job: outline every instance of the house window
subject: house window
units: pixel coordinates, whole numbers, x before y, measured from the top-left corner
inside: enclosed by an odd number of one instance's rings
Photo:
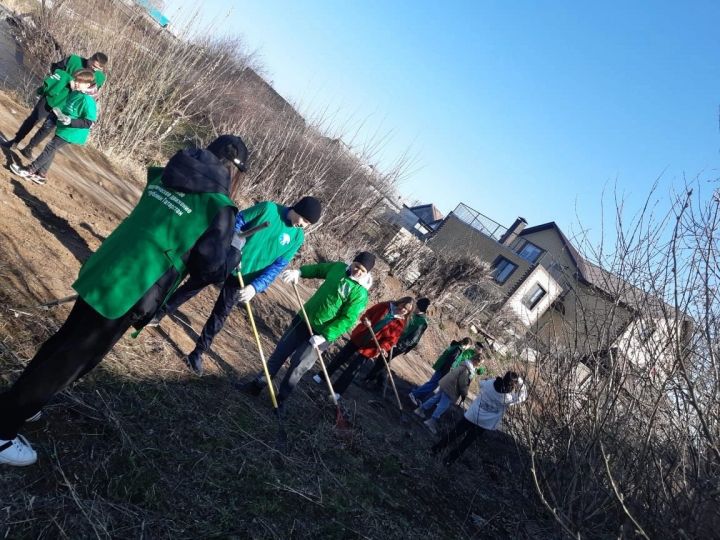
[[[639,331],[639,340],[642,345],[646,345],[651,339],[656,330],[656,325],[651,321],[641,321]]]
[[[525,241],[518,252],[519,256],[527,260],[532,263],[538,262],[537,261],[544,251],[539,247],[529,241]]]
[[[517,268],[518,266],[502,256],[497,263],[493,272],[493,277],[497,283],[502,284],[506,282],[507,280]]]
[[[527,308],[531,310],[535,308],[542,298],[546,295],[547,291],[543,287],[536,283],[525,296],[523,299],[523,303]]]

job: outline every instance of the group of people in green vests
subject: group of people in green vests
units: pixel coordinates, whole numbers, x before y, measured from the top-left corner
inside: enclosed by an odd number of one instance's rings
[[[136,206],[83,265],[73,286],[78,296],[65,322],[41,347],[12,386],[0,394],[0,463],[18,466],[34,464],[38,454],[19,432],[25,423],[40,420],[43,408],[55,395],[96,367],[128,329],[157,325],[209,284],[220,286],[219,296],[194,348],[184,361],[197,376],[203,375],[203,356],[235,306],[250,303],[257,295],[263,293],[278,276],[285,283],[297,284],[300,279],[321,281],[318,289],[304,304],[310,329],[299,313],[292,320],[267,361],[271,379],[291,359],[277,394],[278,411],[282,411],[297,383],[316,364],[317,356],[349,330],[351,337],[328,364],[328,375],[341,371],[333,385],[339,400],[366,359],[377,360],[365,379],[367,384],[377,384],[383,374],[380,356],[388,360],[415,348],[428,326],[426,314],[431,302],[426,298],[405,297],[367,307],[376,257],[368,251],[359,251],[351,261],[322,262],[290,270],[289,265],[304,242],[304,229],[321,221],[322,201],[307,195],[288,206],[266,200],[240,211],[231,197],[230,185],[237,185],[248,168],[249,151],[240,136],[222,134],[206,147],[179,150],[164,167],[150,167],[147,172],[147,184]],[[71,129],[83,129],[70,114],[90,114],[92,96],[104,81],[105,54],[97,53],[88,59],[72,56],[48,78],[67,85],[65,102],[55,101],[62,92],[51,82],[44,83],[37,106],[7,147],[11,147],[27,135],[36,121],[55,122]],[[480,356],[475,354],[466,365],[464,354],[453,354],[453,383],[465,397],[470,379],[476,375]],[[451,385],[438,378],[441,390],[432,405],[442,414],[452,400]],[[263,371],[241,387],[247,394],[259,395],[269,383]],[[74,138],[57,125],[55,138]],[[517,389],[517,376],[498,390]],[[477,437],[478,431],[461,426],[460,432]],[[425,424],[435,433],[436,423]],[[467,350],[464,341],[454,347]],[[312,379],[322,383],[319,372]],[[36,144],[37,133],[28,146]]]
[[[26,158],[32,160],[34,150],[54,129],[56,133],[40,154],[28,166],[23,167],[14,162],[10,166],[11,171],[21,177],[43,186],[47,180],[47,174],[57,151],[69,144],[74,145],[84,145],[88,139],[91,127],[98,119],[98,110],[95,97],[107,79],[104,70],[108,62],[108,56],[100,51],[87,58],[77,55],[72,55],[61,61],[51,65],[51,74],[46,77],[37,92],[39,99],[29,115],[12,138],[0,140],[0,146],[9,149],[19,144],[32,130],[37,123],[42,124],[31,139],[19,152]]]

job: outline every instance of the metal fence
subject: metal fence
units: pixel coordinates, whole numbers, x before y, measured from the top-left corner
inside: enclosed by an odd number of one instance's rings
[[[468,206],[461,203],[451,212],[460,220],[486,235],[498,241],[506,232],[507,228]]]

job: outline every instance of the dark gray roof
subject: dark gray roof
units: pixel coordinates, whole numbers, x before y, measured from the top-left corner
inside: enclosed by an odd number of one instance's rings
[[[407,207],[426,224],[431,225],[438,221],[443,219],[443,214],[432,204],[428,204],[411,207]]]
[[[566,251],[574,263],[577,270],[577,277],[580,281],[592,286],[619,300],[628,307],[634,310],[639,308],[652,310],[658,312],[665,310],[672,312],[673,308],[654,295],[647,293],[624,280],[620,277],[585,259],[570,242],[555,222],[550,222],[544,224],[524,229],[519,235],[520,237],[545,230],[553,229],[559,236]]]

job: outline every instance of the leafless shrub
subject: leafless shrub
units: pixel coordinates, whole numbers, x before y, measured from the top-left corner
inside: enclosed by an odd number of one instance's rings
[[[720,382],[717,349],[719,325],[718,266],[720,213],[717,200],[702,200],[689,190],[674,199],[670,212],[657,216],[649,206],[631,221],[626,220],[619,202],[616,217],[617,238],[611,256],[600,246],[592,255],[607,268],[603,289],[613,291],[614,300],[600,309],[591,296],[576,295],[574,305],[577,329],[570,340],[545,335],[536,342],[543,346],[538,364],[540,376],[532,383],[531,409],[516,413],[518,437],[530,450],[530,467],[537,492],[545,505],[569,535],[579,537],[633,536],[710,537],[720,524],[718,509],[720,458]]]
[[[177,148],[190,144],[203,145],[222,132],[240,133],[251,149],[251,169],[235,192],[234,197],[249,203],[269,199],[290,204],[303,195],[314,195],[323,199],[325,211],[321,226],[313,233],[318,240],[341,237],[344,249],[333,254],[335,258],[372,243],[373,239],[362,233],[362,223],[381,209],[385,200],[408,169],[411,160],[406,154],[382,171],[375,165],[383,137],[356,145],[352,136],[344,141],[330,116],[305,119],[258,75],[255,57],[239,39],[215,40],[211,29],[175,37],[149,23],[141,9],[110,0],[65,0],[39,10],[36,25],[25,28],[28,54],[37,60],[37,74],[46,73],[48,63],[71,53],[90,54],[100,49],[110,54],[109,79],[99,94],[100,120],[93,130],[92,143],[119,156],[130,156],[146,161],[161,161]]]
[[[26,56],[37,75],[43,76],[47,71],[50,63],[72,53],[89,55],[97,51],[107,51],[110,57],[108,82],[97,97],[101,108],[100,120],[93,130],[93,142],[104,150],[123,156],[130,155],[140,159],[157,158],[176,138],[184,138],[211,130],[210,119],[214,111],[223,109],[246,68],[253,62],[253,56],[238,39],[216,40],[209,31],[202,37],[174,36],[154,26],[139,7],[109,0],[65,0],[49,7],[43,3],[33,20],[36,24],[24,26]]]

